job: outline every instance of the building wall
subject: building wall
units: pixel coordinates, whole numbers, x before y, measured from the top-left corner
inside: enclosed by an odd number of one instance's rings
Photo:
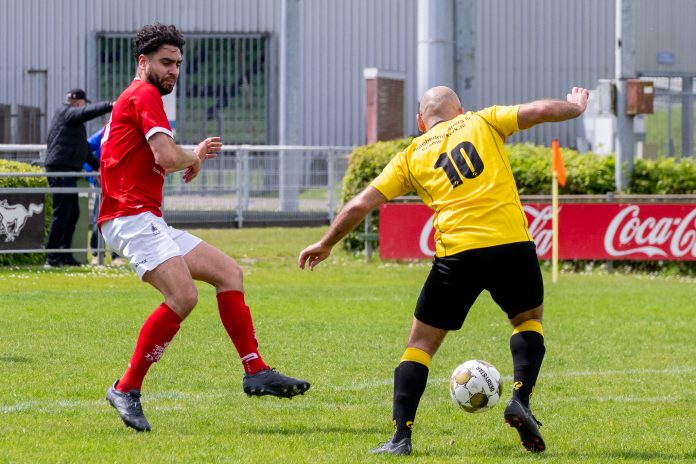
[[[614,61],[615,19],[614,0],[489,0],[476,2],[476,23],[479,27],[476,36],[476,69],[474,82],[477,108],[495,103],[514,104],[544,98],[564,99],[573,86],[596,88],[597,78],[610,79],[614,77]],[[563,146],[575,146],[583,123],[577,119],[559,124],[543,124],[512,137],[511,141],[527,141],[548,145],[553,138],[558,138]]]
[[[365,101],[363,69],[372,67],[405,74],[405,117],[404,126],[408,135],[417,132],[415,117],[417,111],[416,82],[417,67],[416,0],[303,0],[303,10],[301,17],[304,95],[302,112],[307,123],[304,130],[304,138],[318,144],[362,144],[365,140]]]
[[[275,63],[277,67],[279,50],[277,42],[282,27],[281,0],[147,0],[0,0],[0,103],[36,105],[44,108],[44,74],[27,74],[28,69],[48,69],[48,93],[47,98],[49,121],[68,89],[80,86],[94,96],[96,88],[93,60],[97,32],[133,32],[144,24],[156,21],[175,24],[184,32],[266,32],[275,37]],[[303,143],[350,145],[362,143],[365,137],[362,68],[374,67],[406,73],[406,94],[414,93],[416,52],[409,40],[415,41],[415,19],[409,12],[415,9],[415,0],[357,0],[348,2],[340,0],[302,0],[301,5],[303,106],[297,109],[297,117],[304,121]],[[416,110],[413,102],[407,99],[407,113],[413,115]],[[416,129],[411,117],[406,121],[408,134]]]
[[[66,89],[83,86],[93,96],[96,91],[94,61],[96,34],[100,32],[132,32],[144,24],[156,21],[175,24],[185,32],[269,32],[275,40],[275,63],[277,67],[279,52],[277,42],[282,27],[281,0],[0,0],[0,104],[43,106],[47,100],[49,119],[61,103]],[[458,8],[458,15],[475,14],[475,77],[472,82],[474,98],[470,110],[496,103],[512,104],[545,97],[563,98],[572,85],[594,87],[597,79],[613,77],[614,49],[614,0],[453,0],[464,5],[473,4],[473,10]],[[302,104],[296,115],[303,121],[302,137],[305,144],[340,145],[362,144],[365,138],[363,68],[373,67],[405,74],[405,134],[415,134],[417,55],[417,0],[301,0],[301,16]],[[574,145],[581,125],[575,122],[553,126],[547,125],[516,136],[514,140],[529,140],[543,144],[558,136],[564,145]],[[28,74],[29,69],[48,69],[48,96],[43,95],[43,73]],[[470,18],[452,18],[459,24]]]
[[[636,50],[635,59],[635,68],[638,74],[667,76],[676,75],[696,75],[696,54],[693,49],[696,41],[696,29],[692,26],[696,16],[696,3],[692,0],[670,0],[670,4],[657,9],[654,2],[650,0],[633,0],[635,15],[634,25]],[[662,55],[662,59],[658,61],[658,54]]]

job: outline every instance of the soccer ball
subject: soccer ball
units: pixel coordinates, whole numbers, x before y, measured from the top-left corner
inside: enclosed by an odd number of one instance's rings
[[[502,386],[501,376],[497,369],[489,363],[481,360],[470,360],[458,366],[451,375],[450,384],[450,394],[452,398],[461,408],[470,413],[475,413],[485,411],[496,405],[500,399]]]

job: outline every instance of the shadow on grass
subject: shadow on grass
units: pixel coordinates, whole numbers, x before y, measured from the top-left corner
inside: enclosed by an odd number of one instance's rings
[[[618,462],[626,460],[670,462],[674,461],[683,462],[696,462],[696,449],[684,452],[629,450],[597,450],[590,452],[559,452],[549,451],[531,455],[519,446],[486,446],[473,450],[470,446],[466,447],[461,444],[448,447],[419,447],[414,443],[413,456],[434,457],[452,457],[461,456],[463,452],[468,457],[474,459],[478,457],[485,459],[496,457],[503,459],[509,459],[515,457],[521,457],[529,455],[537,460],[553,462],[559,459],[569,459],[575,462],[581,462],[587,460],[597,460],[601,462]]]
[[[485,460],[496,459],[504,460],[515,458],[525,458],[530,455],[522,446],[517,444],[512,445],[495,445],[483,443],[478,444],[461,442],[455,443],[450,443],[450,446],[443,447],[427,446],[421,446],[416,442],[414,442],[413,456],[426,457],[453,458],[458,457],[472,459],[474,463],[478,458]],[[538,460],[549,460],[554,463],[554,458],[558,458],[559,454],[547,453],[536,453],[530,456],[532,456]]]
[[[13,363],[31,363],[33,362],[32,358],[19,356],[0,356],[0,362]]]
[[[578,462],[588,458],[592,458],[621,461],[627,459],[633,459],[641,461],[649,461],[656,460],[668,462],[675,461],[689,461],[693,462],[696,458],[696,449],[689,452],[681,452],[629,450],[608,450],[604,451],[598,450],[594,452],[590,453],[581,452],[577,453],[564,453],[563,456],[573,457],[577,458]]]
[[[362,435],[372,435],[384,432],[384,428],[347,427],[335,426],[324,427],[320,426],[313,427],[309,426],[296,426],[294,424],[293,429],[264,427],[249,427],[245,429],[245,433],[263,435],[289,435],[329,434],[340,433]]]

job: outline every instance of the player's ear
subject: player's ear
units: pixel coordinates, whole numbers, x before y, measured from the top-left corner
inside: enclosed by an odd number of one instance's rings
[[[427,131],[427,128],[421,114],[419,112],[417,115],[417,122],[418,128],[421,133],[423,133]]]
[[[140,68],[144,69],[146,66],[148,62],[148,58],[147,55],[143,54],[139,54],[137,62],[138,62],[138,68]]]

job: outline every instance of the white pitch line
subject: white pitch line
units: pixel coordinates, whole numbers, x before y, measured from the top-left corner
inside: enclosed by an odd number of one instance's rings
[[[50,412],[59,409],[92,409],[106,404],[104,400],[88,399],[81,400],[67,399],[60,399],[56,400],[34,400],[22,401],[12,404],[0,404],[0,414],[8,414],[29,411]],[[695,367],[678,367],[669,369],[633,369],[617,370],[570,372],[542,372],[542,377],[567,377],[632,375],[649,374],[672,375],[688,373],[696,371]],[[693,400],[692,396],[679,398],[666,396],[662,397],[648,396],[644,397],[628,396],[604,397],[584,396],[578,397],[548,398],[549,403],[562,402],[594,401],[603,402],[652,402],[656,403]],[[228,395],[223,393],[213,393],[205,394],[170,391],[160,391],[147,395],[147,402],[159,410],[163,407],[157,403],[168,400],[200,400],[219,399]],[[392,378],[344,385],[332,385],[322,388],[322,386],[315,389],[327,389],[333,391],[359,391],[372,388],[391,387],[393,383]],[[428,384],[444,383],[448,382],[450,378],[430,378]],[[510,381],[512,376],[504,376],[504,380]]]
[[[58,400],[36,400],[24,401],[9,405],[0,405],[0,414],[20,412],[31,410],[33,411],[46,412],[54,411],[56,409],[69,409],[86,408],[88,407],[93,408],[101,404],[101,401],[93,400],[69,400],[62,399]]]
[[[653,404],[664,403],[673,403],[681,401],[688,402],[693,402],[696,396],[692,395],[682,395],[678,396],[648,396],[644,397],[628,396],[601,396],[597,397],[593,396],[585,396],[557,397],[545,399],[542,401],[545,403],[569,403],[606,402],[637,403],[649,403]]]
[[[690,367],[674,367],[676,368],[664,369],[650,369],[642,368],[618,370],[594,371],[583,371],[559,373],[544,373],[543,368],[541,374],[542,375],[567,377],[590,376],[626,375],[643,374],[664,374],[668,375],[686,373],[692,372],[696,370],[696,368]]]
[[[540,377],[559,377],[602,376],[625,375],[656,374],[671,375],[687,373],[696,371],[696,368],[688,367],[679,367],[668,369],[634,369],[616,370],[594,371],[547,372],[542,369]],[[392,379],[382,379],[384,380],[369,381],[347,385],[334,385],[331,389],[335,391],[355,391],[386,386],[390,386],[394,383]],[[448,382],[450,378],[430,378],[428,381],[429,384]],[[512,380],[512,376],[505,375],[502,379],[508,381]]]

